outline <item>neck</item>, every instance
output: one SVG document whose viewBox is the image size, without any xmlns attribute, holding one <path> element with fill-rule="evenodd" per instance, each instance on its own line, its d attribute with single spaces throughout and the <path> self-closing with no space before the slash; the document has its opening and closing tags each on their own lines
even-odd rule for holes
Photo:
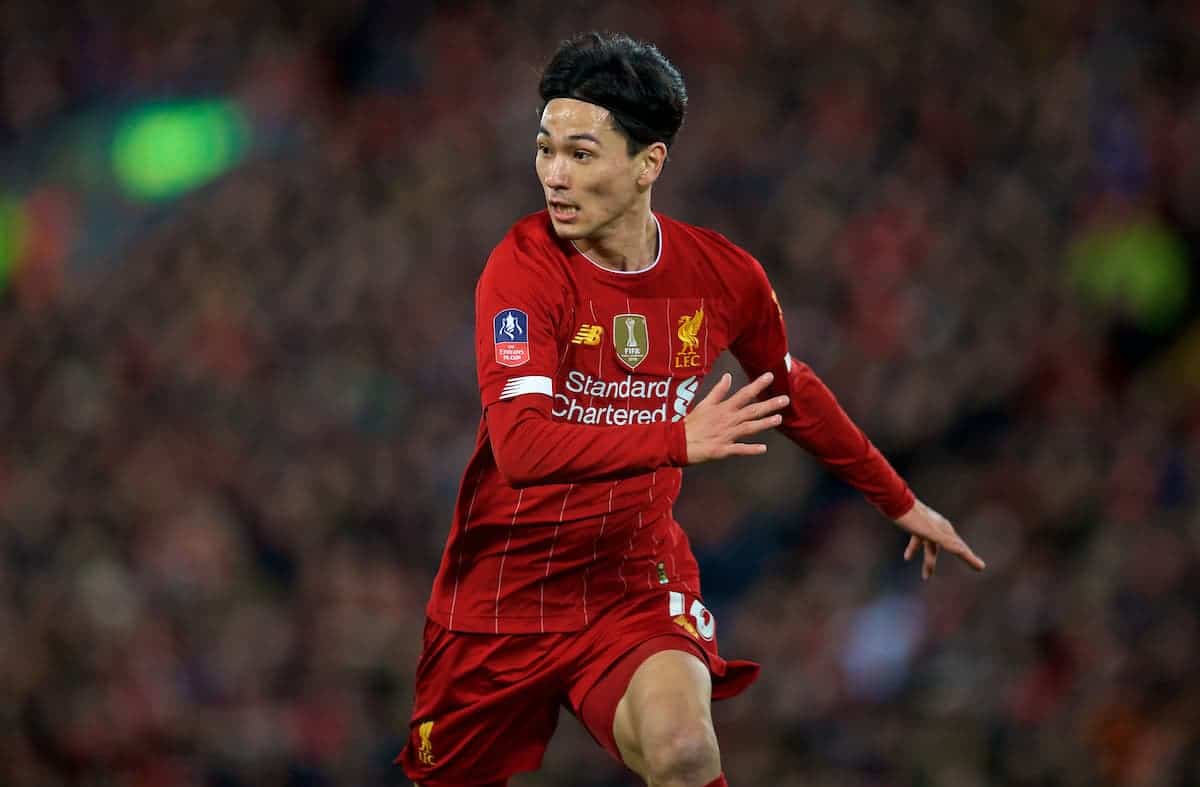
<svg viewBox="0 0 1200 787">
<path fill-rule="evenodd" d="M 646 268 L 653 264 L 658 254 L 658 228 L 647 203 L 643 211 L 639 211 L 637 216 L 614 227 L 603 235 L 573 241 L 575 248 L 597 264 L 616 271 L 635 272 Z"/>
</svg>

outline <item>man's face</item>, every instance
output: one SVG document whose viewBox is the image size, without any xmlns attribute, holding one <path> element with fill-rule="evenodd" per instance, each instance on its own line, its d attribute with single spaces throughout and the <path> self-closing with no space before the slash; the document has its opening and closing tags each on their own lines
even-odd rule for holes
<svg viewBox="0 0 1200 787">
<path fill-rule="evenodd" d="M 549 102 L 544 109 L 536 142 L 536 169 L 556 233 L 567 240 L 603 237 L 617 219 L 634 212 L 637 198 L 649 187 L 638 184 L 645 167 L 641 154 L 629 156 L 625 136 L 615 128 L 609 111 L 596 105 L 570 98 L 559 98 Z"/>
</svg>

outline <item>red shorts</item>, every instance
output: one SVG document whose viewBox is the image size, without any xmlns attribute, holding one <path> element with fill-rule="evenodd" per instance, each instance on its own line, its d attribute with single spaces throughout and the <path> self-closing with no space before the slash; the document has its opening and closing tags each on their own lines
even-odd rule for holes
<svg viewBox="0 0 1200 787">
<path fill-rule="evenodd" d="M 665 588 L 628 597 L 606 611 L 588 629 L 566 633 L 501 635 L 452 632 L 431 621 L 426 622 L 423 651 L 417 667 L 415 702 L 408 743 L 396 760 L 412 780 L 426 787 L 504 784 L 512 774 L 537 769 L 556 726 L 560 706 L 567 707 L 610 754 L 620 760 L 612 729 L 617 705 L 637 667 L 649 656 L 664 649 L 693 652 L 707 664 L 713 679 L 713 699 L 723 699 L 740 693 L 756 679 L 760 667 L 748 661 L 726 661 L 718 655 L 714 617 L 695 596 Z"/>
</svg>

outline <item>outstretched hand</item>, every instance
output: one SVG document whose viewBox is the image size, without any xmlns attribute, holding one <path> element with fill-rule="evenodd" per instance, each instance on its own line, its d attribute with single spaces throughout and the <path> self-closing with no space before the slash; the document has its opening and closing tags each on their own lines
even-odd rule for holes
<svg viewBox="0 0 1200 787">
<path fill-rule="evenodd" d="M 977 571 L 982 571 L 986 564 L 966 543 L 958 534 L 950 522 L 938 512 L 917 500 L 912 509 L 894 522 L 912 535 L 904 552 L 904 560 L 909 561 L 923 545 L 924 551 L 922 570 L 922 580 L 927 579 L 933 575 L 939 551 L 942 548 L 957 556 Z"/>
<path fill-rule="evenodd" d="M 732 376 L 726 372 L 713 388 L 684 419 L 689 465 L 734 456 L 758 455 L 767 452 L 764 444 L 738 442 L 743 439 L 780 425 L 782 417 L 774 413 L 788 405 L 789 399 L 785 394 L 760 402 L 757 397 L 772 383 L 773 374 L 768 372 L 747 384 L 731 396 Z"/>
</svg>

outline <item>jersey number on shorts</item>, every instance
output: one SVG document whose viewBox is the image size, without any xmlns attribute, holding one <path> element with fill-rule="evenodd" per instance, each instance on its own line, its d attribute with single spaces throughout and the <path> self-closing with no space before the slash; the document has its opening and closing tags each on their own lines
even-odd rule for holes
<svg viewBox="0 0 1200 787">
<path fill-rule="evenodd" d="M 715 633 L 715 618 L 707 608 L 697 599 L 693 599 L 688 612 L 692 620 L 691 622 L 684 616 L 685 598 L 682 593 L 675 591 L 669 591 L 669 613 L 675 621 L 679 625 L 695 637 L 711 641 Z"/>
</svg>

